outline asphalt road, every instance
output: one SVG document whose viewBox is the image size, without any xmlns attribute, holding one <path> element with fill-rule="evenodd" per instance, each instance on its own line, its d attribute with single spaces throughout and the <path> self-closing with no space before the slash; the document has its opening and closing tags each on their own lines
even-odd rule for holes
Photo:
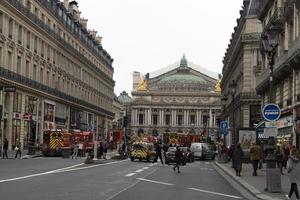
<svg viewBox="0 0 300 200">
<path fill-rule="evenodd" d="M 77 200 L 146 200 L 160 199 L 169 200 L 182 200 L 186 199 L 193 200 L 220 200 L 249 199 L 242 196 L 243 193 L 237 188 L 232 187 L 229 183 L 213 166 L 212 162 L 200 161 L 189 163 L 185 166 L 181 168 L 181 173 L 174 172 L 171 166 L 163 166 L 159 163 L 153 165 L 147 162 L 132 162 L 128 160 L 118 161 L 109 160 L 94 164 L 88 165 L 82 164 L 82 159 L 39 158 L 24 160 L 0 160 L 0 199 L 19 200 L 54 200 L 52 199 Z"/>
</svg>

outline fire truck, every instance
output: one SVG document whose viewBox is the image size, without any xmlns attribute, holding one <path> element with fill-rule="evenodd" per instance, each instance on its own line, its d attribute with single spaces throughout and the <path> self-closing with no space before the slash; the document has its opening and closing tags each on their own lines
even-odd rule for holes
<svg viewBox="0 0 300 200">
<path fill-rule="evenodd" d="M 43 137 L 43 141 L 42 148 L 43 155 L 48 156 L 62 156 L 62 155 L 64 151 L 71 152 L 72 146 L 72 134 L 68 133 L 68 131 L 59 129 L 55 130 L 44 131 Z"/>
</svg>

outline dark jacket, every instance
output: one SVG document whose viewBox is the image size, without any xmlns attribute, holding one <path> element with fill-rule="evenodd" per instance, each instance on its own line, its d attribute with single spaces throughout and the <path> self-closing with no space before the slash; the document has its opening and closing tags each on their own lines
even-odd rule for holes
<svg viewBox="0 0 300 200">
<path fill-rule="evenodd" d="M 8 141 L 6 140 L 5 139 L 4 144 L 3 146 L 4 150 L 8 150 Z"/>
<path fill-rule="evenodd" d="M 183 156 L 181 151 L 180 148 L 177 148 L 175 152 L 175 160 L 177 163 L 181 163 L 182 161 Z"/>
<path fill-rule="evenodd" d="M 155 150 L 157 153 L 161 153 L 161 149 L 162 149 L 160 144 L 158 143 L 156 143 L 155 146 Z"/>
</svg>

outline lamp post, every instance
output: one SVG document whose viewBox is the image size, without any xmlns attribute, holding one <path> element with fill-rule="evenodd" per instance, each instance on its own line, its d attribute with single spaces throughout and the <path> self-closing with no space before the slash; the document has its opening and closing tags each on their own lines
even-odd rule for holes
<svg viewBox="0 0 300 200">
<path fill-rule="evenodd" d="M 232 135 L 231 134 L 232 142 L 233 144 L 237 144 L 238 141 L 236 140 L 238 139 L 236 134 L 235 131 L 235 97 L 237 84 L 235 80 L 233 79 L 229 85 L 230 93 L 232 101 L 232 125 L 231 129 Z"/>
<path fill-rule="evenodd" d="M 223 95 L 221 98 L 221 104 L 223 105 L 222 116 L 223 121 L 225 121 L 225 117 L 226 119 L 225 115 L 226 111 L 225 113 L 226 107 L 226 103 L 228 99 L 227 95 Z M 222 134 L 223 136 L 224 141 L 223 142 L 225 146 L 226 144 L 226 140 L 225 135 L 227 134 L 224 133 Z"/>
<path fill-rule="evenodd" d="M 266 54 L 270 71 L 269 84 L 270 89 L 269 96 L 269 103 L 274 103 L 273 90 L 273 67 L 275 62 L 275 58 L 276 52 L 278 45 L 278 36 L 279 34 L 277 30 L 270 30 L 269 32 L 264 34 L 262 37 L 262 54 Z"/>
<path fill-rule="evenodd" d="M 270 30 L 262 36 L 262 54 L 266 56 L 268 63 L 270 72 L 269 81 L 269 97 L 268 99 L 269 103 L 275 103 L 275 99 L 273 93 L 273 67 L 275 62 L 275 58 L 277 50 L 278 44 L 278 38 L 279 34 L 278 30 Z M 267 165 L 266 182 L 266 186 L 265 190 L 271 192 L 281 192 L 281 178 L 280 174 L 278 170 L 276 170 L 276 157 L 274 151 L 276 147 L 275 141 L 275 137 L 269 137 L 268 141 L 268 145 L 265 147 L 265 151 L 267 155 L 265 160 L 266 160 Z"/>
</svg>

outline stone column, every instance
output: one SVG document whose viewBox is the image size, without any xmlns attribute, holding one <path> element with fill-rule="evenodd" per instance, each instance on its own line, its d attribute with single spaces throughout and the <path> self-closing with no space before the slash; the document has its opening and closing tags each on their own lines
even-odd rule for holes
<svg viewBox="0 0 300 200">
<path fill-rule="evenodd" d="M 7 137 L 9 144 L 9 149 L 12 149 L 12 130 L 13 120 L 12 115 L 13 111 L 14 93 L 11 92 L 7 94 L 8 96 L 9 101 L 4 103 L 7 104 L 7 108 L 9 108 L 4 112 L 8 113 L 7 122 L 7 130 L 6 128 L 8 135 L 8 139 Z M 19 142 L 21 142 L 20 140 Z"/>
<path fill-rule="evenodd" d="M 199 127 L 200 126 L 199 121 L 200 112 L 198 109 L 196 112 L 196 122 L 195 127 Z"/>
<path fill-rule="evenodd" d="M 174 110 L 172 110 L 171 114 L 172 112 L 172 121 L 171 125 L 174 126 L 176 125 L 176 111 Z"/>
<path fill-rule="evenodd" d="M 211 128 L 213 123 L 212 111 L 213 110 L 209 109 L 209 128 Z"/>
<path fill-rule="evenodd" d="M 151 126 L 152 124 L 152 110 L 153 109 L 149 108 L 148 113 L 148 125 Z"/>
<path fill-rule="evenodd" d="M 165 122 L 164 124 L 164 114 L 165 114 L 164 110 L 161 110 L 162 114 L 161 126 L 164 126 Z"/>
</svg>

